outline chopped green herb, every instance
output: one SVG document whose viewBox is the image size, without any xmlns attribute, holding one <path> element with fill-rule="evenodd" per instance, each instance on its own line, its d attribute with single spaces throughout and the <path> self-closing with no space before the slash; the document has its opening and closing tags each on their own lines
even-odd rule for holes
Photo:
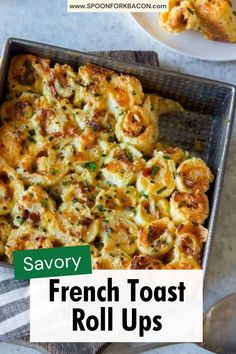
<svg viewBox="0 0 236 354">
<path fill-rule="evenodd" d="M 72 200 L 72 203 L 74 203 L 78 202 L 78 200 L 75 196 Z"/>
<path fill-rule="evenodd" d="M 125 155 L 130 162 L 133 162 L 133 158 L 132 154 L 128 151 L 127 152 L 126 150 Z"/>
<path fill-rule="evenodd" d="M 148 197 L 148 195 L 143 191 L 141 191 L 141 195 L 145 198 L 147 199 Z"/>
<path fill-rule="evenodd" d="M 188 7 L 187 6 L 187 9 L 193 16 L 194 12 L 194 11 Z"/>
<path fill-rule="evenodd" d="M 167 187 L 164 187 L 160 188 L 157 192 L 157 194 L 160 194 L 167 189 Z"/>
<path fill-rule="evenodd" d="M 91 172 L 95 171 L 96 167 L 97 167 L 95 162 L 91 162 L 89 166 L 91 171 L 93 171 Z"/>
<path fill-rule="evenodd" d="M 183 208 L 182 207 L 186 206 L 187 202 L 186 204 L 186 201 L 181 201 L 178 206 L 179 208 Z"/>
<path fill-rule="evenodd" d="M 30 135 L 28 135 L 28 140 L 34 143 L 36 143 L 35 139 Z"/>
<path fill-rule="evenodd" d="M 60 171 L 57 169 L 51 169 L 51 174 L 54 175 L 58 173 Z"/>
<path fill-rule="evenodd" d="M 63 186 L 67 186 L 71 184 L 71 181 L 63 181 L 62 184 Z"/>
<path fill-rule="evenodd" d="M 100 212 L 104 212 L 105 210 L 103 206 L 99 204 L 98 203 L 97 208 Z"/>
<path fill-rule="evenodd" d="M 35 134 L 35 129 L 30 129 L 32 130 L 28 130 L 30 131 L 28 132 L 30 136 L 34 136 Z"/>
<path fill-rule="evenodd" d="M 48 200 L 46 199 L 41 202 L 41 206 L 45 208 L 48 208 L 49 204 Z"/>
<path fill-rule="evenodd" d="M 151 175 L 152 177 L 155 176 L 160 169 L 160 166 L 155 166 L 152 168 Z"/>
<path fill-rule="evenodd" d="M 82 165 L 83 167 L 89 169 L 93 172 L 94 172 L 97 166 L 95 162 L 88 162 L 90 163 L 86 163 Z"/>
<path fill-rule="evenodd" d="M 16 215 L 16 220 L 18 224 L 22 225 L 24 223 L 24 219 L 19 215 L 17 217 Z"/>
<path fill-rule="evenodd" d="M 170 157 L 166 155 L 164 155 L 163 158 L 167 160 L 170 160 Z"/>
<path fill-rule="evenodd" d="M 108 139 L 109 142 L 115 142 L 116 140 L 116 136 L 109 136 Z"/>
</svg>

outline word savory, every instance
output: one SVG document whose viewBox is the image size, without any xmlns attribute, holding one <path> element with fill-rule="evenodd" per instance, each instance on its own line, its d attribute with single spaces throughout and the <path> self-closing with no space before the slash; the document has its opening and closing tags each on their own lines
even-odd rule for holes
<svg viewBox="0 0 236 354">
<path fill-rule="evenodd" d="M 28 272 L 32 271 L 33 270 L 40 271 L 46 269 L 51 269 L 54 267 L 58 269 L 67 268 L 71 266 L 75 267 L 74 268 L 74 271 L 77 271 L 79 265 L 81 261 L 81 257 L 77 257 L 77 260 L 73 257 L 67 257 L 64 259 L 59 257 L 54 259 L 55 258 L 47 259 L 40 259 L 34 260 L 32 257 L 28 256 L 24 258 L 24 270 Z"/>
</svg>

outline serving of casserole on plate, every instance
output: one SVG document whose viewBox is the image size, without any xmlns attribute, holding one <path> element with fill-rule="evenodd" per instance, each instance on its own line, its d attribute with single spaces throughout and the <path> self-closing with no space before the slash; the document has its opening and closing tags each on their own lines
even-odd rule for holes
<svg viewBox="0 0 236 354">
<path fill-rule="evenodd" d="M 0 171 L 1 256 L 4 261 L 12 262 L 13 252 L 20 249 L 45 248 L 90 244 L 94 269 L 185 269 L 200 268 L 203 246 L 207 238 L 207 229 L 203 225 L 209 214 L 208 198 L 206 194 L 214 177 L 203 160 L 182 148 L 171 146 L 160 141 L 158 120 L 167 121 L 169 112 L 173 116 L 184 118 L 185 112 L 180 104 L 175 101 L 144 90 L 139 80 L 134 76 L 122 74 L 98 65 L 82 63 L 79 68 L 31 54 L 26 53 L 12 56 L 8 69 L 6 94 L 0 109 L 1 124 L 0 135 L 1 152 Z"/>
<path fill-rule="evenodd" d="M 161 14 L 160 17 L 160 26 L 169 32 L 177 34 L 186 30 L 192 30 L 201 32 L 206 39 L 211 40 L 233 43 L 236 43 L 236 12 L 233 10 L 232 3 L 228 0 L 169 0 L 169 11 Z"/>
</svg>

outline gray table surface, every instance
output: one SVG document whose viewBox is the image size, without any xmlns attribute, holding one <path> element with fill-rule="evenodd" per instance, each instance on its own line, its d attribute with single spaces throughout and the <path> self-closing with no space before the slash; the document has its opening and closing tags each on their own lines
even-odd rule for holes
<svg viewBox="0 0 236 354">
<path fill-rule="evenodd" d="M 53 44 L 65 47 L 87 51 L 123 49 L 138 50 L 155 50 L 159 55 L 161 67 L 202 76 L 236 84 L 236 62 L 215 63 L 196 60 L 176 54 L 161 46 L 139 28 L 129 14 L 67 14 L 66 9 L 66 0 L 0 0 L 0 47 L 2 47 L 6 38 L 14 36 Z M 215 241 L 210 260 L 205 292 L 204 308 L 206 309 L 218 299 L 236 290 L 236 219 L 235 215 L 236 205 L 236 124 L 234 129 L 227 168 L 215 237 Z M 180 346 L 158 350 L 158 353 L 166 353 L 201 354 L 202 350 L 192 345 L 185 344 Z"/>
</svg>

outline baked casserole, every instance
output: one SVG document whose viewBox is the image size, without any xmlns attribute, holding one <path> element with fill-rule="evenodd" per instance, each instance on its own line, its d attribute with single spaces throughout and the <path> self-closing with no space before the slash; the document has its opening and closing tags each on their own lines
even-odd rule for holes
<svg viewBox="0 0 236 354">
<path fill-rule="evenodd" d="M 201 268 L 202 251 L 207 237 L 207 229 L 203 226 L 209 214 L 208 198 L 206 194 L 214 177 L 203 160 L 177 147 L 164 145 L 159 142 L 158 119 L 162 114 L 184 110 L 179 103 L 152 93 L 144 93 L 141 84 L 136 77 L 121 74 L 92 64 L 81 66 L 78 71 L 67 65 L 53 64 L 48 60 L 28 54 L 15 56 L 12 60 L 8 73 L 8 89 L 7 100 L 1 105 L 0 112 L 1 123 L 0 132 L 1 157 L 0 162 L 0 257 L 12 263 L 14 250 L 75 246 L 90 244 L 94 269 L 190 269 Z"/>
</svg>

